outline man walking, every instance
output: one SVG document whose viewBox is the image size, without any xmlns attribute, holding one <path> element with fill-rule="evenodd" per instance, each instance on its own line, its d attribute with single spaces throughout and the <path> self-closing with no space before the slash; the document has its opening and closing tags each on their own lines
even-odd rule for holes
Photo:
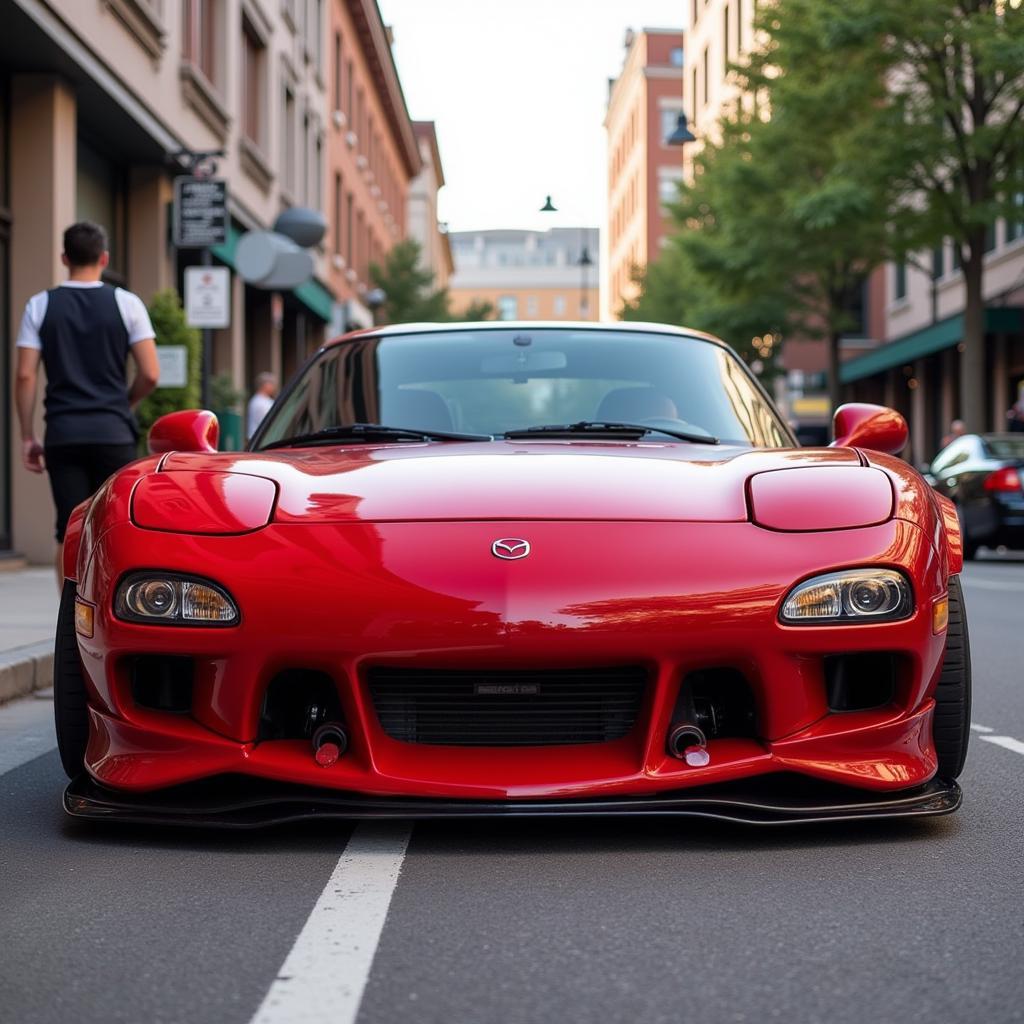
<svg viewBox="0 0 1024 1024">
<path fill-rule="evenodd" d="M 247 439 L 251 439 L 254 435 L 273 404 L 278 392 L 278 381 L 276 376 L 269 372 L 261 372 L 255 380 L 255 391 L 248 403 L 246 422 Z"/>
<path fill-rule="evenodd" d="M 62 262 L 68 270 L 68 279 L 59 286 L 35 295 L 27 303 L 17 339 L 16 405 L 20 424 L 24 467 L 34 473 L 48 472 L 56 509 L 57 573 L 59 586 L 62 582 L 61 558 L 65 530 L 72 509 L 92 495 L 109 476 L 137 457 L 138 428 L 132 411 L 157 385 L 159 370 L 153 329 L 145 306 L 134 293 L 102 283 L 101 276 L 109 261 L 106 232 L 96 224 L 80 221 L 64 231 Z M 40 360 L 46 371 L 45 409 L 46 431 L 43 445 L 34 434 L 34 413 Z M 130 353 L 137 369 L 130 389 L 127 382 L 127 360 Z"/>
</svg>

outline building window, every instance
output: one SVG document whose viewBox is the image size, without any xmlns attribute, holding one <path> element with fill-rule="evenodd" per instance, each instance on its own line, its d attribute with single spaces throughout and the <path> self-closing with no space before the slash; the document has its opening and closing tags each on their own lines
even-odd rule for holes
<svg viewBox="0 0 1024 1024">
<path fill-rule="evenodd" d="M 1007 244 L 1020 238 L 1024 237 L 1024 191 L 1018 191 L 1013 195 L 1012 202 L 1013 206 L 1017 212 L 1017 216 L 1008 218 L 1006 222 L 1006 240 Z"/>
<path fill-rule="evenodd" d="M 340 257 L 343 251 L 342 242 L 343 207 L 343 181 L 341 173 L 335 173 L 334 178 L 333 211 L 333 253 Z"/>
<path fill-rule="evenodd" d="M 281 133 L 282 155 L 281 163 L 284 173 L 284 186 L 294 198 L 297 184 L 296 123 L 295 96 L 291 88 L 286 85 L 283 92 L 282 128 Z"/>
<path fill-rule="evenodd" d="M 345 234 L 345 257 L 346 263 L 349 269 L 353 269 L 353 229 L 354 225 L 353 196 L 351 192 L 348 192 L 346 199 Z"/>
<path fill-rule="evenodd" d="M 703 96 L 702 98 L 704 107 L 708 104 L 709 88 L 709 55 L 708 48 L 705 47 L 703 55 L 702 67 L 703 75 L 702 87 L 703 89 Z"/>
<path fill-rule="evenodd" d="M 672 108 L 662 108 L 660 112 L 661 126 L 661 140 L 664 145 L 676 129 L 680 111 Z"/>
<path fill-rule="evenodd" d="M 697 23 L 699 14 L 698 9 L 698 0 L 692 0 L 692 7 L 690 25 L 691 30 Z"/>
<path fill-rule="evenodd" d="M 723 9 L 723 74 L 727 74 L 729 69 L 729 58 L 730 54 L 729 47 L 729 38 L 730 34 L 729 29 L 729 8 L 727 4 Z"/>
<path fill-rule="evenodd" d="M 670 63 L 676 67 L 682 67 L 684 62 L 684 51 L 682 47 L 673 47 L 670 52 Z"/>
<path fill-rule="evenodd" d="M 183 57 L 199 69 L 210 83 L 215 82 L 215 33 L 214 4 L 213 0 L 183 0 Z"/>
<path fill-rule="evenodd" d="M 690 122 L 691 131 L 695 130 L 697 122 L 698 102 L 697 88 L 698 82 L 698 70 L 696 66 L 692 69 L 692 81 L 691 96 L 692 108 Z"/>
<path fill-rule="evenodd" d="M 527 317 L 535 317 L 538 315 L 539 307 L 537 296 L 528 296 L 526 300 L 526 313 Z"/>
<path fill-rule="evenodd" d="M 498 318 L 503 321 L 513 321 L 517 319 L 518 315 L 518 302 L 516 296 L 501 296 L 498 301 Z"/>
<path fill-rule="evenodd" d="M 678 187 L 680 179 L 677 174 L 663 172 L 659 177 L 659 199 L 662 204 L 671 204 L 677 202 L 679 198 L 679 191 Z"/>
<path fill-rule="evenodd" d="M 313 185 L 312 207 L 318 211 L 322 210 L 323 204 L 323 136 L 317 131 L 314 148 Z"/>
<path fill-rule="evenodd" d="M 894 265 L 894 283 L 893 290 L 894 300 L 898 302 L 907 298 L 907 265 L 903 261 Z"/>
<path fill-rule="evenodd" d="M 566 300 L 564 296 L 560 295 L 555 295 L 553 302 L 553 311 L 555 316 L 562 316 L 565 314 L 566 306 Z"/>
<path fill-rule="evenodd" d="M 932 256 L 932 280 L 939 280 L 945 275 L 945 256 L 944 247 L 941 243 L 933 249 Z"/>
<path fill-rule="evenodd" d="M 92 148 L 82 137 L 77 139 L 76 182 L 76 219 L 92 221 L 104 227 L 108 234 L 110 262 L 103 279 L 116 283 L 124 283 L 126 271 L 125 247 L 126 231 L 126 193 L 124 168 Z"/>
<path fill-rule="evenodd" d="M 346 86 L 347 98 L 345 108 L 345 112 L 349 119 L 349 128 L 355 131 L 355 125 L 353 121 L 353 96 L 354 74 L 353 63 L 351 59 L 346 62 Z"/>
<path fill-rule="evenodd" d="M 342 110 L 343 85 L 342 76 L 343 65 L 342 48 L 342 36 L 340 32 L 336 32 L 334 36 L 333 86 L 333 110 Z"/>
<path fill-rule="evenodd" d="M 984 251 L 987 253 L 994 251 L 997 245 L 996 228 L 995 222 L 987 225 L 985 236 Z"/>
<path fill-rule="evenodd" d="M 262 143 L 263 129 L 262 125 L 263 87 L 263 71 L 265 52 L 264 46 L 247 19 L 243 19 L 242 30 L 242 91 L 241 104 L 242 114 L 241 125 L 243 133 L 249 140 L 257 144 Z"/>
<path fill-rule="evenodd" d="M 736 43 L 737 55 L 742 54 L 743 48 L 743 0 L 736 0 Z"/>
</svg>

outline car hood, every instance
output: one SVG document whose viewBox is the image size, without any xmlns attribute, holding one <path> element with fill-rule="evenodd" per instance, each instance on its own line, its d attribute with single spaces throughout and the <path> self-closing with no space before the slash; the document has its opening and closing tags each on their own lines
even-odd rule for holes
<svg viewBox="0 0 1024 1024">
<path fill-rule="evenodd" d="M 239 488 L 238 476 L 261 478 L 277 485 L 271 519 L 282 524 L 406 521 L 496 520 L 607 520 L 721 522 L 748 520 L 747 482 L 754 474 L 805 467 L 860 467 L 857 452 L 847 449 L 756 450 L 722 445 L 714 447 L 690 444 L 498 441 L 490 443 L 360 446 L 210 455 L 175 453 L 163 460 L 160 473 L 180 480 L 179 494 L 202 491 L 207 502 L 219 491 L 228 504 L 236 493 L 253 502 L 253 488 Z M 252 519 L 248 509 L 239 521 Z"/>
</svg>

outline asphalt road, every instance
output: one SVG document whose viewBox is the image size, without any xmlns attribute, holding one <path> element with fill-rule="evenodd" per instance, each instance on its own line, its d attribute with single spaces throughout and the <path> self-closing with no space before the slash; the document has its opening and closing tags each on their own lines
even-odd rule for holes
<svg viewBox="0 0 1024 1024">
<path fill-rule="evenodd" d="M 658 821 L 456 823 L 346 827 L 314 825 L 248 836 L 87 826 L 64 819 L 60 806 L 63 777 L 48 732 L 50 707 L 37 699 L 0 710 L 0 1023 L 47 1022 L 280 1022 L 521 1022 L 630 1021 L 714 1024 L 721 1021 L 996 1022 L 1024 1020 L 1024 559 L 973 564 L 965 573 L 975 673 L 975 732 L 964 778 L 965 807 L 955 816 L 921 822 L 768 830 Z"/>
</svg>

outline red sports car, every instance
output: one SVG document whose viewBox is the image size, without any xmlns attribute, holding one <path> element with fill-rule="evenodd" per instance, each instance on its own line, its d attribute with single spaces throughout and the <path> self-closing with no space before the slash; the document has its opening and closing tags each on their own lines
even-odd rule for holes
<svg viewBox="0 0 1024 1024">
<path fill-rule="evenodd" d="M 71 518 L 55 662 L 56 722 L 70 814 L 92 818 L 250 826 L 306 817 L 682 814 L 761 823 L 950 813 L 957 808 L 969 732 L 970 668 L 959 574 L 963 558 L 955 508 L 899 458 L 908 433 L 900 415 L 875 406 L 847 405 L 837 410 L 833 446 L 802 450 L 754 377 L 730 349 L 712 337 L 656 325 L 485 324 L 389 327 L 348 336 L 320 348 L 285 391 L 244 453 L 216 452 L 217 424 L 211 412 L 177 412 L 153 426 L 148 456 L 114 476 Z"/>
</svg>

